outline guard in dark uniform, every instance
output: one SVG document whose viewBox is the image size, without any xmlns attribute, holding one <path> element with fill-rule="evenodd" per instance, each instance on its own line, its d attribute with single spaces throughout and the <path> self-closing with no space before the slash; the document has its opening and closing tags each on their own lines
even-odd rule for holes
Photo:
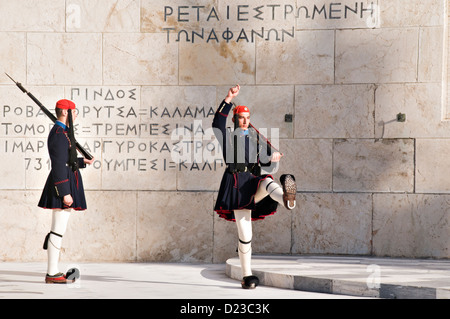
<svg viewBox="0 0 450 319">
<path fill-rule="evenodd" d="M 216 136 L 222 148 L 224 158 L 227 165 L 223 176 L 214 210 L 224 219 L 236 222 L 239 236 L 238 251 L 242 268 L 243 278 L 241 285 L 245 289 L 255 288 L 259 284 L 259 279 L 251 273 L 251 257 L 252 221 L 262 219 L 277 212 L 278 203 L 290 210 L 294 208 L 296 203 L 295 199 L 297 188 L 294 176 L 289 174 L 282 175 L 280 179 L 282 186 L 276 183 L 270 174 L 261 175 L 261 167 L 274 168 L 274 163 L 278 163 L 283 155 L 272 147 L 250 124 L 250 111 L 248 107 L 240 105 L 233 109 L 233 120 L 236 129 L 232 132 L 226 129 L 228 115 L 232 108 L 231 100 L 238 95 L 241 86 L 237 85 L 229 90 L 227 96 L 221 104 L 215 114 L 212 125 Z"/>
<path fill-rule="evenodd" d="M 82 179 L 79 169 L 86 167 L 86 164 L 92 164 L 94 159 L 89 160 L 85 158 L 77 158 L 73 128 L 73 122 L 76 118 L 75 105 L 72 101 L 63 99 L 58 101 L 55 108 L 57 119 L 49 134 L 47 141 L 51 164 L 51 169 L 42 193 L 38 206 L 42 208 L 52 210 L 52 223 L 51 230 L 47 235 L 44 241 L 44 248 L 48 253 L 48 265 L 46 279 L 46 283 L 67 283 L 66 275 L 59 271 L 58 265 L 62 239 L 67 227 L 68 220 L 72 211 L 82 211 L 87 208 Z"/>
</svg>

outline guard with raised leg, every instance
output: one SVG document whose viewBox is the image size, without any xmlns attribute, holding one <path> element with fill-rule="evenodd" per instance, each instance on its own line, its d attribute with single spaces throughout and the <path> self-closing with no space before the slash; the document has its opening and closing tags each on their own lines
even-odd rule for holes
<svg viewBox="0 0 450 319">
<path fill-rule="evenodd" d="M 294 176 L 289 174 L 283 174 L 280 179 L 281 185 L 275 182 L 271 174 L 261 174 L 262 168 L 274 170 L 283 155 L 277 150 L 270 143 L 250 122 L 250 109 L 245 105 L 236 106 L 233 110 L 234 131 L 227 130 L 226 125 L 228 115 L 233 106 L 231 100 L 239 94 L 240 86 L 238 85 L 230 89 L 215 114 L 212 126 L 216 136 L 222 148 L 224 158 L 227 166 L 223 175 L 217 199 L 214 210 L 224 219 L 236 222 L 238 233 L 238 253 L 241 265 L 243 278 L 241 284 L 243 289 L 254 289 L 259 283 L 259 279 L 252 274 L 251 263 L 252 221 L 263 219 L 267 216 L 276 213 L 278 204 L 282 205 L 289 210 L 295 209 L 297 188 Z"/>
</svg>

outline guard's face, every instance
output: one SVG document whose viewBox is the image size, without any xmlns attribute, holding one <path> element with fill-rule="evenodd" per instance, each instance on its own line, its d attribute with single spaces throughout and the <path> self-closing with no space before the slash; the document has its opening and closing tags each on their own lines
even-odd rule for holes
<svg viewBox="0 0 450 319">
<path fill-rule="evenodd" d="M 237 114 L 238 118 L 239 124 L 240 129 L 245 130 L 247 130 L 249 126 L 250 122 L 250 113 L 246 112 L 242 112 L 244 113 L 239 113 Z"/>
</svg>

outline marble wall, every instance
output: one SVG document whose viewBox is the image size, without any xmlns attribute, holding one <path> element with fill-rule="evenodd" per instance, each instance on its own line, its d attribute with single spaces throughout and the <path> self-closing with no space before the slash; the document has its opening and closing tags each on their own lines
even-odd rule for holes
<svg viewBox="0 0 450 319">
<path fill-rule="evenodd" d="M 64 242 L 62 261 L 222 262 L 236 254 L 237 226 L 220 218 L 212 211 L 224 167 L 211 128 L 212 116 L 230 86 L 240 83 L 242 90 L 235 103 L 249 105 L 254 126 L 263 129 L 284 154 L 275 178 L 288 171 L 294 174 L 298 182 L 298 205 L 292 212 L 280 207 L 278 213 L 254 224 L 253 252 L 275 254 L 330 254 L 450 258 L 450 165 L 450 135 L 447 70 L 449 4 L 444 0 L 339 0 L 224 1 L 220 0 L 40 0 L 0 1 L 0 69 L 15 78 L 52 111 L 57 100 L 65 97 L 76 102 L 79 113 L 76 128 L 77 140 L 96 157 L 93 165 L 82 171 L 89 210 L 72 215 Z M 46 139 L 52 124 L 36 105 L 5 76 L 0 75 L 0 226 L 0 261 L 41 261 L 47 259 L 41 245 L 51 223 L 51 213 L 36 206 L 49 169 Z M 399 113 L 406 114 L 406 122 L 396 121 Z"/>
</svg>

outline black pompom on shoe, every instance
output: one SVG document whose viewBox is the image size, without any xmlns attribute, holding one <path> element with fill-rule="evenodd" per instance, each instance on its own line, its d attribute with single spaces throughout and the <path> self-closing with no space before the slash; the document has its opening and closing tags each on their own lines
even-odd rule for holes
<svg viewBox="0 0 450 319">
<path fill-rule="evenodd" d="M 243 277 L 243 281 L 241 283 L 242 288 L 245 289 L 254 289 L 259 285 L 259 281 L 258 277 L 251 275 L 253 276 L 249 276 Z"/>
<path fill-rule="evenodd" d="M 80 271 L 76 268 L 72 268 L 67 271 L 66 276 L 67 280 L 71 282 L 75 282 L 76 280 L 80 278 Z"/>
</svg>

